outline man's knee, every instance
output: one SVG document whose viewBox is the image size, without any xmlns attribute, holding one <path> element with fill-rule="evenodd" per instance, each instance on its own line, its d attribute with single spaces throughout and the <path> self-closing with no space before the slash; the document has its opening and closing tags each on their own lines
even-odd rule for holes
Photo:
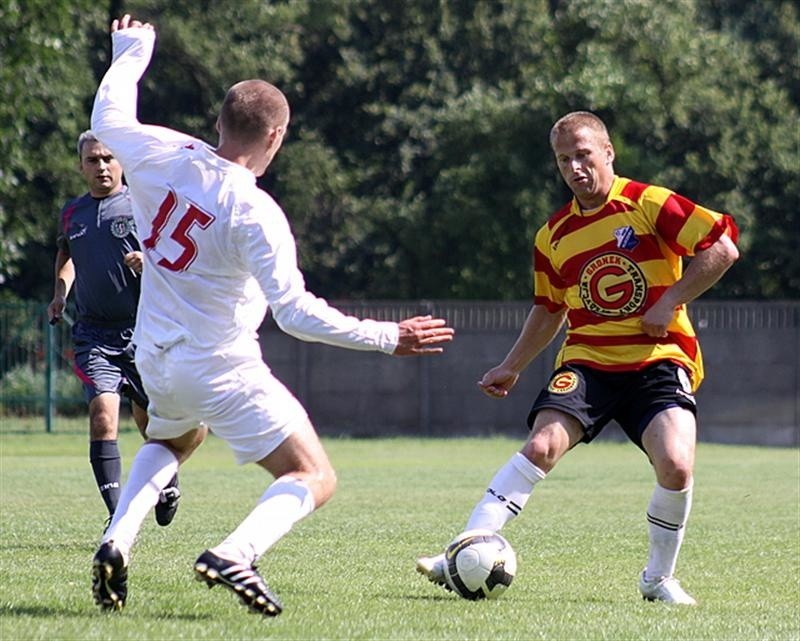
<svg viewBox="0 0 800 641">
<path fill-rule="evenodd" d="M 538 413 L 532 431 L 531 437 L 522 449 L 522 453 L 539 468 L 546 472 L 550 471 L 564 454 L 577 442 L 582 438 L 582 431 L 577 419 L 557 410 L 544 409 Z"/>
<path fill-rule="evenodd" d="M 328 465 L 327 469 L 321 472 L 319 478 L 320 480 L 315 491 L 314 490 L 316 507 L 320 507 L 328 501 L 332 497 L 336 490 L 338 485 L 338 479 L 335 470 Z"/>
<path fill-rule="evenodd" d="M 693 474 L 693 466 L 692 462 L 682 458 L 676 459 L 667 459 L 662 461 L 656 468 L 656 474 L 659 484 L 666 489 L 678 491 L 685 489 L 692 484 Z"/>
<path fill-rule="evenodd" d="M 90 435 L 92 440 L 108 440 L 117 438 L 118 428 L 118 397 L 105 393 L 95 397 L 89 404 L 89 417 Z"/>
<path fill-rule="evenodd" d="M 643 433 L 643 446 L 655 469 L 657 480 L 662 487 L 672 490 L 681 490 L 686 488 L 692 483 L 696 444 L 696 426 L 694 414 L 682 408 L 674 407 L 658 414 L 650 423 Z"/>
</svg>

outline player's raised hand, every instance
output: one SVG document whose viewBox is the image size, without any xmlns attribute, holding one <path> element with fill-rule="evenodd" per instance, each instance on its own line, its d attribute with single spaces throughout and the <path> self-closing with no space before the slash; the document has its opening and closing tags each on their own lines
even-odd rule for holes
<svg viewBox="0 0 800 641">
<path fill-rule="evenodd" d="M 128 28 L 141 28 L 153 30 L 154 28 L 152 24 L 148 23 L 143 23 L 140 21 L 131 18 L 130 14 L 125 14 L 122 18 L 113 20 L 111 24 L 111 33 Z"/>
<path fill-rule="evenodd" d="M 478 383 L 479 388 L 487 395 L 496 398 L 502 398 L 506 396 L 516 383 L 520 375 L 513 370 L 501 364 L 487 371 Z"/>
<path fill-rule="evenodd" d="M 425 354 L 440 353 L 444 350 L 439 344 L 452 341 L 454 334 L 454 329 L 446 326 L 446 320 L 427 315 L 414 317 L 399 322 L 399 337 L 397 346 L 393 354 L 399 356 Z"/>
</svg>

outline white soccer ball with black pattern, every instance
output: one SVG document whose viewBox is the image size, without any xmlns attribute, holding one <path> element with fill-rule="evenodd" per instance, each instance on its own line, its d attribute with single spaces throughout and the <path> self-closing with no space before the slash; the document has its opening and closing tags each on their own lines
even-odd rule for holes
<svg viewBox="0 0 800 641">
<path fill-rule="evenodd" d="M 516 554 L 508 541 L 500 535 L 488 530 L 470 530 L 458 535 L 445 550 L 445 579 L 449 587 L 456 593 L 466 599 L 472 600 L 496 598 L 503 594 L 510 585 L 515 575 L 517 567 Z"/>
</svg>

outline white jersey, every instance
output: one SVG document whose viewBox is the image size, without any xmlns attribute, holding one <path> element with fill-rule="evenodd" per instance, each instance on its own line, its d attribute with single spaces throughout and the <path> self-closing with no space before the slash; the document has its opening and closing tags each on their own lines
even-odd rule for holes
<svg viewBox="0 0 800 641">
<path fill-rule="evenodd" d="M 219 156 L 206 143 L 170 129 L 140 124 L 137 118 L 137 84 L 150 61 L 155 41 L 154 30 L 126 29 L 112 33 L 113 61 L 99 88 L 92 113 L 92 130 L 121 162 L 130 188 L 133 211 L 145 258 L 141 293 L 134 340 L 143 349 L 165 348 L 180 342 L 201 350 L 223 351 L 241 339 L 253 340 L 269 305 L 276 322 L 283 331 L 300 339 L 355 349 L 393 352 L 398 342 L 398 324 L 365 320 L 344 315 L 305 289 L 304 279 L 297 266 L 295 241 L 284 213 L 270 196 L 257 187 L 254 173 Z"/>
</svg>

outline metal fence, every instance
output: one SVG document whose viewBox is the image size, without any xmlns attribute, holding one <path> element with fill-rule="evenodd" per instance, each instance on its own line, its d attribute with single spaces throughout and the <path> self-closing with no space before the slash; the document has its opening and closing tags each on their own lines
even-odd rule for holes
<svg viewBox="0 0 800 641">
<path fill-rule="evenodd" d="M 0 423 L 3 427 L 11 422 L 11 417 L 37 416 L 42 418 L 43 429 L 53 432 L 58 416 L 71 416 L 85 412 L 81 383 L 72 371 L 73 352 L 69 323 L 63 322 L 55 326 L 49 326 L 45 305 L 34 302 L 15 303 L 0 303 Z"/>
<path fill-rule="evenodd" d="M 432 358 L 398 359 L 297 341 L 279 331 L 269 318 L 261 328 L 261 345 L 266 362 L 308 408 L 313 420 L 322 434 L 379 435 L 444 435 L 520 433 L 529 404 L 549 374 L 558 340 L 527 369 L 514 393 L 500 403 L 476 393 L 475 382 L 486 369 L 497 363 L 512 345 L 531 307 L 528 302 L 468 301 L 334 301 L 334 305 L 346 313 L 383 320 L 397 320 L 417 314 L 429 313 L 446 318 L 457 331 L 457 340 L 440 356 Z M 738 442 L 768 445 L 799 445 L 800 441 L 800 301 L 741 302 L 697 301 L 689 309 L 703 348 L 708 377 L 699 391 L 701 439 L 719 442 Z M 67 323 L 49 327 L 43 303 L 0 304 L 0 424 L 10 424 L 10 416 L 41 416 L 42 430 L 57 431 L 60 418 L 86 414 L 81 385 L 72 370 L 72 342 Z"/>
</svg>

